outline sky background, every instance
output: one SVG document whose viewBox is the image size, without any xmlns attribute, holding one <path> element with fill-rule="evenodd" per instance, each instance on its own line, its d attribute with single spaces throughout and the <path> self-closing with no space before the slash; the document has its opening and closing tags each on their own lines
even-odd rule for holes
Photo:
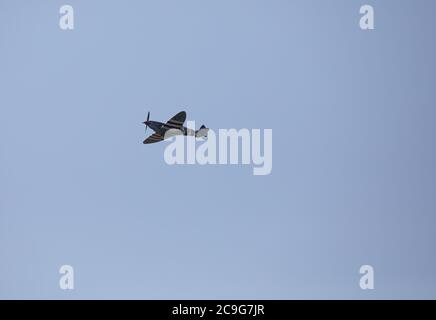
<svg viewBox="0 0 436 320">
<path fill-rule="evenodd" d="M 436 193 L 435 106 L 436 90 L 435 1 L 265 0 L 42 1 L 0 1 L 0 298 L 53 299 L 322 299 L 436 298 Z M 167 142 L 144 146 L 144 120 L 149 110 L 153 120 L 165 121 L 182 109 L 187 111 L 188 119 L 212 128 L 273 128 L 273 168 L 270 176 L 253 176 L 251 165 L 167 165 L 162 157 Z M 375 31 L 362 31 L 359 27 L 359 7 L 371 3 L 375 9 Z M 75 31 L 62 31 L 59 27 L 59 8 L 66 3 L 75 8 Z M 59 267 L 67 263 L 75 267 L 75 290 L 59 289 Z M 375 268 L 375 290 L 361 290 L 359 268 L 366 263 Z"/>
</svg>

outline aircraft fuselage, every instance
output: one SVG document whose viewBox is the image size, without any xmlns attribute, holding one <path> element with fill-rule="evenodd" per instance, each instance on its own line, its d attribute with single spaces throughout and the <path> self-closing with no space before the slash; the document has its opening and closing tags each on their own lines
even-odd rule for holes
<svg viewBox="0 0 436 320">
<path fill-rule="evenodd" d="M 145 124 L 158 134 L 165 137 L 165 133 L 169 130 L 174 128 L 169 127 L 167 124 L 161 122 L 155 121 L 146 121 Z M 181 131 L 183 135 L 195 135 L 195 131 L 187 128 L 183 126 L 179 129 L 174 129 L 176 130 L 180 130 Z"/>
</svg>

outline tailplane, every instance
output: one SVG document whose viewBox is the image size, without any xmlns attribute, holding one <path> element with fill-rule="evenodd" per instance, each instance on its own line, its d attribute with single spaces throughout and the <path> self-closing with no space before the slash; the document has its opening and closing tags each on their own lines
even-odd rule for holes
<svg viewBox="0 0 436 320">
<path fill-rule="evenodd" d="M 202 125 L 199 130 L 198 129 L 195 133 L 195 137 L 198 138 L 203 137 L 207 137 L 207 136 L 209 129 L 208 127 L 207 129 L 205 125 Z"/>
</svg>

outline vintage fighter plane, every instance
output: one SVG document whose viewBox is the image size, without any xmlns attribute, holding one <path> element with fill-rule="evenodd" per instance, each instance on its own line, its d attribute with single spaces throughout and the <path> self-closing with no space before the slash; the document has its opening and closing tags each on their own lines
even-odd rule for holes
<svg viewBox="0 0 436 320">
<path fill-rule="evenodd" d="M 186 119 L 186 111 L 181 111 L 165 123 L 154 121 L 149 120 L 150 116 L 150 112 L 148 111 L 147 120 L 142 123 L 145 124 L 145 132 L 149 126 L 155 132 L 144 140 L 143 144 L 155 143 L 176 135 L 194 136 L 197 138 L 203 137 L 207 138 L 208 130 L 210 129 L 202 125 L 199 130 L 194 130 L 184 127 L 183 125 Z"/>
</svg>

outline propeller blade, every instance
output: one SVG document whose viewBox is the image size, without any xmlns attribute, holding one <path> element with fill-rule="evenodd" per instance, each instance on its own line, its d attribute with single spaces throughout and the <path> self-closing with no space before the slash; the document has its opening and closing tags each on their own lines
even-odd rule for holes
<svg viewBox="0 0 436 320">
<path fill-rule="evenodd" d="M 145 134 L 147 132 L 147 128 L 148 128 L 147 122 L 149 121 L 150 116 L 150 112 L 148 112 L 147 117 L 147 119 L 145 123 L 146 127 L 145 125 Z"/>
</svg>

